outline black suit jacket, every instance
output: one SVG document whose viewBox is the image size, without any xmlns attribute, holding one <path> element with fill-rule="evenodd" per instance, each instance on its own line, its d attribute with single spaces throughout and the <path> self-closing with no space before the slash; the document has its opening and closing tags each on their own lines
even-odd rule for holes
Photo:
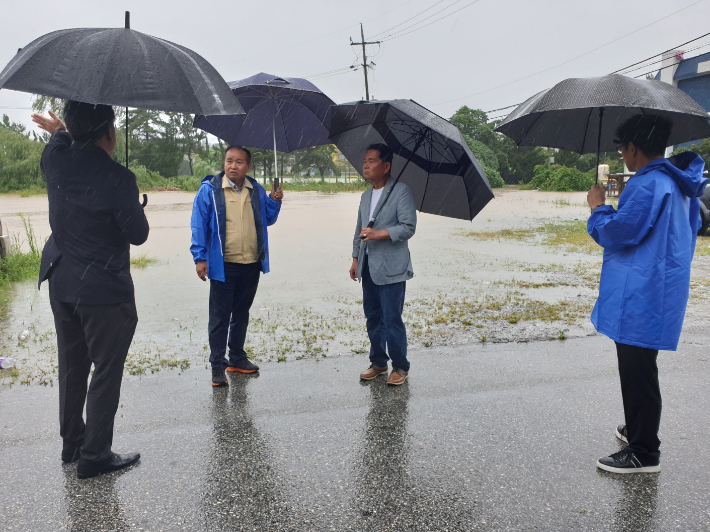
<svg viewBox="0 0 710 532">
<path fill-rule="evenodd" d="M 130 244 L 139 245 L 147 241 L 149 226 L 141 205 L 135 175 L 129 170 L 112 160 L 105 150 L 95 145 L 74 142 L 67 131 L 56 131 L 42 153 L 41 165 L 47 184 L 49 203 L 49 216 L 52 233 L 43 251 L 39 283 L 50 278 L 50 295 L 57 301 L 78 304 L 116 304 L 134 300 L 134 289 L 130 271 Z"/>
</svg>

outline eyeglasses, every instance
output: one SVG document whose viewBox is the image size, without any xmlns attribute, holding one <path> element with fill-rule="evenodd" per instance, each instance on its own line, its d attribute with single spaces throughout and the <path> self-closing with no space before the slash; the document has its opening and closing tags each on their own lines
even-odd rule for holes
<svg viewBox="0 0 710 532">
<path fill-rule="evenodd" d="M 618 153 L 623 155 L 622 151 L 623 149 L 627 144 L 628 143 L 624 143 L 619 139 L 613 139 L 613 143 L 618 145 L 617 150 Z"/>
</svg>

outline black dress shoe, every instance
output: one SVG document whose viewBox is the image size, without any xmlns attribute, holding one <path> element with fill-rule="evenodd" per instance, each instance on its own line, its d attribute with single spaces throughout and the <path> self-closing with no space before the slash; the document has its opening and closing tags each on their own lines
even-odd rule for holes
<svg viewBox="0 0 710 532">
<path fill-rule="evenodd" d="M 67 464 L 72 463 L 80 459 L 80 451 L 81 447 L 68 448 L 65 448 L 62 450 L 61 457 L 63 463 Z"/>
<path fill-rule="evenodd" d="M 90 460 L 80 459 L 77 468 L 77 479 L 85 479 L 95 477 L 102 474 L 118 471 L 126 468 L 136 463 L 140 458 L 140 453 L 129 453 L 120 455 L 112 452 L 112 456 L 108 460 L 99 462 Z"/>
</svg>

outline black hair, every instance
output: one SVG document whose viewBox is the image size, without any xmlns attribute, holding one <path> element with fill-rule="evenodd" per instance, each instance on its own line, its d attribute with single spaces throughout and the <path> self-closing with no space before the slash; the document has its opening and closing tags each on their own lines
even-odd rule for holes
<svg viewBox="0 0 710 532">
<path fill-rule="evenodd" d="M 665 152 L 673 125 L 671 120 L 657 115 L 647 114 L 639 114 L 630 118 L 616 130 L 616 135 L 618 142 L 622 145 L 627 145 L 632 141 L 646 157 L 663 156 Z"/>
<path fill-rule="evenodd" d="M 247 164 L 251 165 L 251 154 L 250 150 L 238 145 L 233 145 L 235 146 L 230 146 L 225 150 L 224 155 L 225 159 L 227 154 L 230 150 L 235 149 L 243 151 L 246 155 L 247 159 Z"/>
<path fill-rule="evenodd" d="M 94 143 L 100 140 L 110 132 L 114 128 L 115 116 L 113 109 L 110 105 L 88 103 L 69 100 L 64 104 L 63 115 L 63 119 L 68 131 L 74 140 L 80 142 Z"/>
<path fill-rule="evenodd" d="M 383 163 L 387 162 L 392 163 L 393 153 L 387 145 L 382 143 L 376 143 L 368 146 L 366 151 L 374 150 L 379 152 L 379 157 Z"/>
</svg>

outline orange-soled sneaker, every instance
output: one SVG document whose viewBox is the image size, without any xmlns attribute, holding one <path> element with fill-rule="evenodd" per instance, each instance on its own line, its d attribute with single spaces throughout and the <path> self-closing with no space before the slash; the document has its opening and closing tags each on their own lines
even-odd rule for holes
<svg viewBox="0 0 710 532">
<path fill-rule="evenodd" d="M 218 368 L 212 368 L 212 386 L 217 387 L 228 386 L 229 383 L 226 376 L 224 369 Z"/>
<path fill-rule="evenodd" d="M 408 372 L 400 368 L 393 368 L 393 369 L 387 381 L 387 385 L 396 385 L 394 386 L 402 385 L 406 380 L 408 376 Z"/>
<path fill-rule="evenodd" d="M 229 364 L 226 370 L 231 373 L 236 372 L 247 374 L 252 373 L 259 371 L 259 367 L 251 362 L 247 358 L 243 358 L 243 359 L 233 365 Z"/>
<path fill-rule="evenodd" d="M 388 370 L 387 366 L 383 367 L 378 367 L 371 364 L 368 369 L 360 374 L 360 379 L 367 381 L 375 379 L 377 376 L 381 375 L 386 374 Z"/>
</svg>

